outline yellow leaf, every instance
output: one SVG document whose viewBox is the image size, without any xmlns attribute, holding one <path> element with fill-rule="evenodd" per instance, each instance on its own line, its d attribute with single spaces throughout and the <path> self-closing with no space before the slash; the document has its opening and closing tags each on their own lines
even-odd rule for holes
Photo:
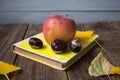
<svg viewBox="0 0 120 80">
<path fill-rule="evenodd" d="M 7 63 L 2 62 L 1 60 L 0 63 L 0 74 L 3 74 L 4 75 L 14 71 L 20 70 L 21 68 L 15 66 Z"/>
<path fill-rule="evenodd" d="M 81 40 L 84 40 L 89 38 L 93 36 L 94 32 L 95 31 L 76 31 L 75 38 L 77 38 Z"/>
<path fill-rule="evenodd" d="M 111 70 L 112 75 L 113 74 L 117 74 L 120 75 L 120 67 L 113 67 Z"/>
</svg>

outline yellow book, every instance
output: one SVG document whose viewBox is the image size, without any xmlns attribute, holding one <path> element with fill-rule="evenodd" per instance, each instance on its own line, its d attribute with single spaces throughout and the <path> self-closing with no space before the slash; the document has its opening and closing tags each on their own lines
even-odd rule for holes
<svg viewBox="0 0 120 80">
<path fill-rule="evenodd" d="M 96 42 L 95 41 L 96 38 L 98 38 L 98 35 L 94 35 L 90 38 L 86 40 L 82 41 L 81 42 L 82 47 L 81 51 L 80 51 L 77 53 L 75 53 L 68 49 L 64 53 L 58 54 L 55 53 L 47 43 L 44 38 L 43 33 L 38 33 L 40 34 L 37 34 L 21 41 L 16 43 L 12 45 L 13 52 L 17 54 L 30 59 L 41 63 L 47 65 L 56 69 L 63 70 L 67 69 L 70 66 L 84 55 L 88 51 L 95 46 Z M 29 39 L 32 37 L 36 37 L 42 40 L 43 42 L 43 48 L 41 49 L 35 49 L 31 48 L 31 46 L 29 44 Z"/>
</svg>

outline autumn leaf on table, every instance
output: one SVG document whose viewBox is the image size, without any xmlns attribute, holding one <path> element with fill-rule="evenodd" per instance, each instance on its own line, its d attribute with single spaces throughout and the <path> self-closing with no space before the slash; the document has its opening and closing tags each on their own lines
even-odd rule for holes
<svg viewBox="0 0 120 80">
<path fill-rule="evenodd" d="M 120 67 L 117 67 L 113 65 L 107 60 L 102 51 L 96 56 L 98 57 L 95 57 L 93 61 L 92 61 L 90 66 L 89 67 L 89 75 L 91 76 L 95 76 L 96 77 L 105 75 L 116 74 L 120 75 Z"/>
<path fill-rule="evenodd" d="M 15 71 L 22 69 L 20 68 L 15 66 L 7 63 L 5 63 L 1 61 L 0 62 L 0 74 L 5 75 L 7 78 L 7 74 L 8 74 Z M 9 80 L 9 79 L 8 78 L 8 80 Z"/>
<path fill-rule="evenodd" d="M 76 31 L 75 38 L 85 41 L 83 40 L 86 40 L 90 38 L 94 35 L 94 31 Z"/>
</svg>

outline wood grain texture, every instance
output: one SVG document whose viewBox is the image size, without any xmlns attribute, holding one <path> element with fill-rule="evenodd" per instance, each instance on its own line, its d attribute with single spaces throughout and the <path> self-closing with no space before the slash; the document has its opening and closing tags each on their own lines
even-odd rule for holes
<svg viewBox="0 0 120 80">
<path fill-rule="evenodd" d="M 92 49 L 85 55 L 79 60 L 75 63 L 69 68 L 68 67 L 67 72 L 69 80 L 109 80 L 109 78 L 107 76 L 103 77 L 99 77 L 97 78 L 89 76 L 88 71 L 89 66 L 91 62 L 97 55 L 100 50 L 101 49 L 97 46 L 96 46 Z M 79 25 L 77 30 L 81 30 L 82 28 L 83 31 L 87 29 L 85 29 L 85 24 L 81 24 L 80 27 Z"/>
<path fill-rule="evenodd" d="M 107 52 L 105 56 L 107 57 L 107 58 L 113 65 L 120 66 L 119 59 L 120 61 L 120 53 L 119 55 L 120 49 L 120 41 L 119 43 L 120 39 L 119 32 L 120 29 L 118 29 L 120 25 L 119 22 L 115 23 L 115 22 L 112 23 L 108 22 L 104 21 L 106 22 L 91 23 L 87 24 L 83 24 L 82 27 L 84 27 L 84 30 L 94 30 L 96 34 L 99 34 L 100 36 L 98 41 L 99 41 L 101 45 L 103 45 Z M 90 77 L 88 73 L 88 68 L 92 60 L 97 56 L 101 49 L 99 46 L 96 46 L 91 50 L 83 57 L 79 60 L 72 66 L 67 70 L 67 72 L 69 80 L 77 80 L 75 79 L 80 80 L 108 80 L 110 79 L 106 76 L 96 78 L 94 77 Z M 116 75 L 112 76 L 114 75 L 109 76 L 113 79 L 111 80 L 120 80 L 120 78 Z"/>
<path fill-rule="evenodd" d="M 76 11 L 78 12 L 70 11 L 72 12 L 67 12 L 61 11 L 63 12 L 59 12 L 55 11 L 57 12 L 0 12 L 0 24 L 9 24 L 7 23 L 11 24 L 24 23 L 39 24 L 43 24 L 46 19 L 50 16 L 53 15 L 57 15 L 55 14 L 60 15 L 66 16 L 67 14 L 68 16 L 68 17 L 73 19 L 76 23 L 88 23 L 102 21 L 106 20 L 111 21 L 120 21 L 120 12 L 93 12 L 95 11 L 87 12 L 82 12 Z"/>
<path fill-rule="evenodd" d="M 110 79 L 106 76 L 98 77 L 93 77 L 89 76 L 88 71 L 88 67 L 89 67 L 91 62 L 98 54 L 101 49 L 100 47 L 96 45 L 93 49 L 92 49 L 85 55 L 79 60 L 66 70 L 64 71 L 60 71 L 47 66 L 37 62 L 31 60 L 17 55 L 12 52 L 11 46 L 12 44 L 17 42 L 34 35 L 39 33 L 42 32 L 42 24 L 7 24 L 5 25 L 0 25 L 0 60 L 4 61 L 5 62 L 13 64 L 22 68 L 22 72 L 21 72 L 18 74 L 11 73 L 9 76 L 10 78 L 10 80 L 108 80 Z M 120 53 L 119 55 L 120 49 L 120 33 L 119 35 L 120 30 L 119 25 L 120 27 L 120 22 L 111 22 L 103 21 L 105 22 L 90 23 L 86 24 L 82 23 L 81 24 L 77 24 L 77 30 L 83 31 L 84 30 L 94 30 L 96 34 L 99 34 L 100 36 L 98 40 L 100 43 L 100 44 L 104 46 L 104 47 L 107 51 L 106 56 L 109 61 L 113 64 L 120 67 Z M 120 80 L 120 77 L 117 75 L 110 75 L 111 79 L 114 80 Z"/>
<path fill-rule="evenodd" d="M 11 64 L 15 64 L 14 63 L 16 59 L 16 54 L 12 52 L 11 45 L 12 47 L 12 44 L 17 42 L 21 40 L 22 40 L 23 37 L 25 33 L 27 28 L 27 24 L 8 24 L 4 25 L 0 25 L 0 60 L 7 63 Z M 6 80 L 5 76 L 2 77 L 4 78 L 0 78 L 0 80 Z M 0 77 L 2 76 L 1 74 Z"/>
<path fill-rule="evenodd" d="M 119 50 L 120 46 L 120 40 L 119 31 L 120 29 L 119 28 L 120 24 L 113 22 L 115 23 L 105 22 L 100 22 L 98 23 L 94 24 L 96 23 L 94 23 L 90 25 L 85 25 L 85 27 L 87 30 L 91 29 L 95 31 L 95 33 L 99 34 L 100 36 L 100 40 L 102 43 L 102 44 L 107 51 L 106 55 L 114 65 L 119 66 L 120 64 L 120 62 L 118 61 L 120 57 L 120 53 L 119 55 L 120 49 Z"/>
<path fill-rule="evenodd" d="M 1 0 L 0 3 L 0 11 L 48 11 L 63 10 L 74 10 L 72 11 L 77 10 L 120 10 L 120 1 L 118 0 L 90 0 L 92 1 L 86 0 L 51 0 L 53 1 L 49 0 L 9 0 L 11 1 L 5 0 Z"/>
<path fill-rule="evenodd" d="M 60 15 L 64 15 L 64 16 L 68 14 L 69 16 L 70 17 L 74 19 L 77 23 L 83 23 L 94 22 L 106 20 L 111 21 L 120 21 L 120 0 L 86 0 L 51 0 L 53 1 L 49 0 L 9 0 L 11 1 L 5 0 L 0 0 L 0 24 L 6 24 L 24 23 L 28 23 L 35 24 L 35 23 L 39 24 L 43 24 L 44 20 L 50 16 L 51 15 L 57 14 Z"/>
<path fill-rule="evenodd" d="M 15 25 L 6 25 L 0 26 L 0 60 L 2 60 L 9 63 L 14 63 L 14 62 L 16 55 L 17 54 L 13 54 L 11 49 L 11 45 L 14 43 L 18 42 L 18 41 L 22 40 L 22 39 L 24 35 L 25 30 L 27 27 L 27 25 L 17 24 Z M 20 32 L 23 31 L 22 33 Z"/>
</svg>

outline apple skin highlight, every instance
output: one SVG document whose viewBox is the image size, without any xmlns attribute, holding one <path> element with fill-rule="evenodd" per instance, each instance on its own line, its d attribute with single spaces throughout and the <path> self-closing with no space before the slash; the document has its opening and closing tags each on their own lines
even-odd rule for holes
<svg viewBox="0 0 120 80">
<path fill-rule="evenodd" d="M 43 25 L 43 31 L 44 37 L 48 44 L 51 45 L 51 42 L 56 39 L 58 39 L 62 40 L 66 43 L 68 43 L 74 38 L 76 30 L 76 24 L 74 20 L 67 17 L 66 17 L 59 15 L 55 15 L 51 16 L 47 19 L 46 20 Z"/>
</svg>

